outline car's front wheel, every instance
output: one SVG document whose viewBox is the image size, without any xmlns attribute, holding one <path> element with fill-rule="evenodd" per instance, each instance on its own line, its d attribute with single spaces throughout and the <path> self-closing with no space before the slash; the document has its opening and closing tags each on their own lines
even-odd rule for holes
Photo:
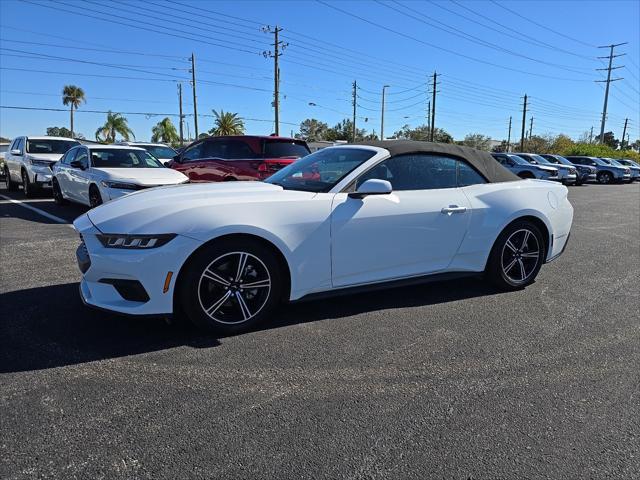
<svg viewBox="0 0 640 480">
<path fill-rule="evenodd" d="M 27 172 L 24 169 L 22 172 L 22 180 L 23 192 L 26 197 L 30 198 L 34 197 L 37 192 L 38 188 L 36 184 L 30 182 Z"/>
<path fill-rule="evenodd" d="M 488 278 L 498 287 L 505 290 L 514 290 L 523 288 L 533 283 L 545 259 L 546 251 L 543 235 L 535 224 L 525 219 L 511 223 L 497 238 L 490 255 L 485 272 Z"/>
<path fill-rule="evenodd" d="M 9 171 L 8 167 L 5 165 L 4 173 L 5 177 L 5 186 L 8 191 L 16 191 L 18 188 L 18 183 L 12 181 Z"/>
<path fill-rule="evenodd" d="M 91 185 L 89 189 L 89 198 L 90 208 L 94 208 L 102 204 L 103 202 L 100 192 L 97 186 L 93 185 Z"/>
<path fill-rule="evenodd" d="M 194 325 L 226 335 L 239 333 L 249 330 L 267 318 L 281 300 L 285 278 L 277 257 L 271 249 L 250 239 L 223 239 L 198 251 L 188 262 L 178 281 L 176 296 L 180 308 Z"/>
<path fill-rule="evenodd" d="M 65 205 L 67 202 L 62 193 L 58 182 L 56 178 L 53 178 L 52 182 L 52 186 L 54 202 L 58 205 Z"/>
<path fill-rule="evenodd" d="M 602 184 L 609 184 L 613 182 L 613 175 L 609 172 L 604 171 L 606 172 L 600 172 L 597 177 L 597 181 Z"/>
</svg>

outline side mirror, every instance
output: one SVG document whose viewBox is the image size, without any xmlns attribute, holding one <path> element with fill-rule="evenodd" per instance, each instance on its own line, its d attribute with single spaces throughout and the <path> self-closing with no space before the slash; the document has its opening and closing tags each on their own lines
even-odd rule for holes
<svg viewBox="0 0 640 480">
<path fill-rule="evenodd" d="M 12 149 L 10 152 L 11 155 L 21 155 L 22 153 L 20 149 Z"/>
<path fill-rule="evenodd" d="M 181 163 L 181 156 L 182 155 L 178 154 L 176 155 L 172 158 L 172 162 L 173 161 L 177 163 Z"/>
<path fill-rule="evenodd" d="M 384 195 L 392 193 L 392 186 L 390 182 L 385 180 L 375 179 L 369 179 L 360 185 L 356 191 L 348 194 L 349 198 L 361 199 L 367 196 L 372 195 Z"/>
<path fill-rule="evenodd" d="M 72 168 L 77 168 L 83 170 L 85 169 L 85 166 L 83 162 L 78 160 L 75 160 L 69 163 Z"/>
</svg>

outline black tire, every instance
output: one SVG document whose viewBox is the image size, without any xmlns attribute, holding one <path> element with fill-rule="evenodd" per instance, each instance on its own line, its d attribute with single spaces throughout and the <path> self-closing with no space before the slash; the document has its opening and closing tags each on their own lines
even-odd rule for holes
<svg viewBox="0 0 640 480">
<path fill-rule="evenodd" d="M 102 204 L 103 202 L 100 192 L 97 186 L 95 185 L 91 185 L 89 189 L 89 196 L 90 208 L 94 208 Z"/>
<path fill-rule="evenodd" d="M 5 164 L 4 174 L 5 176 L 5 186 L 8 191 L 14 191 L 18 190 L 18 183 L 11 180 L 11 179 L 8 168 Z"/>
<path fill-rule="evenodd" d="M 609 184 L 613 183 L 613 176 L 610 172 L 606 171 L 602 172 L 597 173 L 597 179 L 598 183 L 603 184 Z"/>
<path fill-rule="evenodd" d="M 30 182 L 27 173 L 24 169 L 22 172 L 22 184 L 24 196 L 28 198 L 32 198 L 36 196 L 36 195 L 39 190 L 37 184 Z"/>
<path fill-rule="evenodd" d="M 524 288 L 534 282 L 546 257 L 546 244 L 540 229 L 532 222 L 525 220 L 517 220 L 505 228 L 498 237 L 491 251 L 485 272 L 486 277 L 501 290 L 516 290 Z M 537 256 L 532 255 L 537 252 Z"/>
<path fill-rule="evenodd" d="M 52 180 L 53 199 L 56 204 L 61 206 L 67 204 L 68 202 L 64 197 L 62 193 L 58 182 L 55 176 Z"/>
<path fill-rule="evenodd" d="M 250 239 L 223 239 L 200 250 L 191 257 L 180 274 L 179 283 L 176 287 L 176 310 L 182 311 L 195 326 L 223 335 L 231 335 L 248 331 L 265 320 L 282 299 L 283 287 L 286 283 L 286 277 L 276 255 L 270 248 Z M 245 254 L 244 270 L 239 271 L 239 264 Z M 263 284 L 251 290 L 243 285 Z M 215 273 L 215 278 L 209 275 Z"/>
</svg>

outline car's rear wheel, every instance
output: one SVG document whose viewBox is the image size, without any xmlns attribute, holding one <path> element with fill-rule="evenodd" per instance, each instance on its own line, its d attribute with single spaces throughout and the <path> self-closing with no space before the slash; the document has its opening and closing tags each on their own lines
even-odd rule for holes
<svg viewBox="0 0 640 480">
<path fill-rule="evenodd" d="M 10 176 L 8 167 L 5 165 L 4 173 L 5 177 L 5 186 L 8 191 L 16 191 L 18 188 L 18 183 L 15 182 L 11 180 L 11 176 Z"/>
<path fill-rule="evenodd" d="M 103 202 L 99 189 L 94 185 L 91 185 L 89 189 L 89 198 L 90 208 L 94 208 L 102 204 Z"/>
<path fill-rule="evenodd" d="M 603 171 L 605 172 L 602 172 L 598 173 L 597 178 L 598 183 L 605 184 L 611 184 L 613 181 L 613 175 L 609 172 Z"/>
<path fill-rule="evenodd" d="M 58 205 L 65 205 L 67 202 L 62 193 L 58 182 L 56 178 L 53 178 L 52 183 L 53 196 L 54 202 Z"/>
<path fill-rule="evenodd" d="M 22 180 L 23 192 L 26 197 L 30 198 L 34 197 L 38 190 L 37 184 L 30 182 L 27 173 L 24 169 L 22 172 Z"/>
<path fill-rule="evenodd" d="M 546 250 L 543 236 L 539 228 L 532 222 L 525 220 L 521 220 L 512 223 L 501 233 L 493 246 L 485 272 L 488 278 L 498 287 L 505 290 L 514 290 L 523 288 L 533 283 L 544 261 Z"/>
<path fill-rule="evenodd" d="M 247 331 L 266 319 L 280 301 L 285 277 L 277 257 L 269 248 L 250 239 L 223 240 L 198 251 L 189 261 L 180 277 L 177 293 L 178 306 L 196 326 L 227 335 Z"/>
</svg>

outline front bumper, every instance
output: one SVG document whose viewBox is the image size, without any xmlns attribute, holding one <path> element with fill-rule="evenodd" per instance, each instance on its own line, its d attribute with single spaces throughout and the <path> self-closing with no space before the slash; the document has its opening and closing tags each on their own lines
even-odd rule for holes
<svg viewBox="0 0 640 480">
<path fill-rule="evenodd" d="M 47 166 L 31 166 L 27 171 L 31 182 L 35 184 L 41 188 L 51 188 L 52 184 L 52 173 L 51 169 Z"/>
<path fill-rule="evenodd" d="M 79 247 L 76 253 L 79 267 L 83 275 L 80 285 L 80 292 L 83 302 L 88 306 L 119 313 L 133 315 L 170 315 L 173 311 L 173 294 L 176 280 L 180 269 L 190 254 L 203 243 L 199 241 L 179 235 L 164 246 L 147 250 L 105 248 L 96 236 L 100 231 L 93 225 L 85 213 L 74 222 L 74 227 L 81 235 L 84 246 Z M 149 299 L 139 298 L 133 301 L 122 287 L 122 283 L 139 284 Z M 172 272 L 171 280 L 166 291 L 164 287 L 168 272 Z"/>
</svg>

